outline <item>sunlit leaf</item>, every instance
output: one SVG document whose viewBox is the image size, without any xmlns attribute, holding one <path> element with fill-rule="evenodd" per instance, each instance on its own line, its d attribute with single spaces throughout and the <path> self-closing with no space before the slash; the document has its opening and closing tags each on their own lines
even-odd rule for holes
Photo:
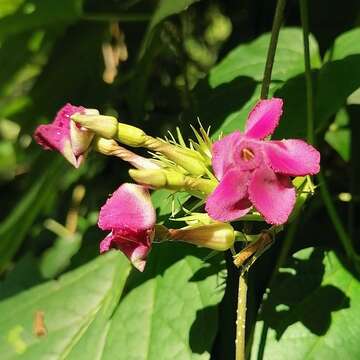
<svg viewBox="0 0 360 360">
<path fill-rule="evenodd" d="M 360 335 L 360 282 L 347 269 L 334 252 L 327 252 L 321 249 L 308 248 L 295 254 L 286 266 L 279 272 L 269 295 L 263 306 L 263 311 L 256 326 L 251 359 L 303 360 L 322 359 L 357 359 L 360 355 L 360 350 L 357 340 Z"/>
</svg>

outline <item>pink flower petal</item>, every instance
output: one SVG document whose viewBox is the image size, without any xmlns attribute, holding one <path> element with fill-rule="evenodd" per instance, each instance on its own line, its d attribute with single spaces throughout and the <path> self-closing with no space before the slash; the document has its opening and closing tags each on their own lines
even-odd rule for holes
<svg viewBox="0 0 360 360">
<path fill-rule="evenodd" d="M 254 206 L 263 216 L 267 223 L 279 225 L 286 222 L 295 204 L 296 197 L 296 193 L 295 189 L 291 183 L 289 177 L 275 173 L 270 169 L 265 166 L 254 171 L 248 188 L 250 200 Z"/>
<path fill-rule="evenodd" d="M 52 123 L 52 124 L 63 128 L 70 129 L 70 118 L 73 114 L 78 113 L 84 113 L 85 109 L 84 107 L 80 106 L 75 106 L 69 103 L 67 103 L 58 111 L 55 118 Z"/>
<path fill-rule="evenodd" d="M 268 165 L 276 172 L 292 176 L 302 176 L 310 174 L 317 174 L 320 169 L 320 153 L 312 146 L 301 140 L 290 139 L 292 140 L 273 141 L 265 142 L 263 145 L 263 150 L 265 154 L 265 158 Z"/>
<path fill-rule="evenodd" d="M 43 125 L 38 126 L 34 134 L 34 137 L 37 143 L 47 150 L 53 150 L 58 151 L 75 167 L 79 167 L 85 158 L 84 155 L 89 147 L 94 134 L 88 131 L 85 131 L 77 127 L 75 123 L 70 118 L 70 116 L 77 112 L 84 112 L 86 108 L 70 105 L 72 104 L 67 104 L 59 110 L 55 118 L 51 124 Z"/>
<path fill-rule="evenodd" d="M 213 192 L 207 199 L 205 208 L 211 218 L 220 221 L 231 221 L 245 215 L 251 209 L 251 204 L 247 198 L 247 186 L 249 181 L 250 173 L 246 171 L 242 171 L 237 169 L 229 169 L 223 177 L 220 183 Z"/>
<path fill-rule="evenodd" d="M 109 251 L 111 248 L 114 237 L 111 231 L 100 243 L 100 253 L 103 253 Z"/>
<path fill-rule="evenodd" d="M 135 231 L 139 231 L 151 229 L 155 225 L 156 217 L 155 211 L 151 202 L 150 194 L 145 187 L 135 184 L 125 183 L 119 187 L 107 201 L 105 205 L 101 208 L 99 217 L 98 226 L 104 230 L 127 229 L 131 229 Z"/>
<path fill-rule="evenodd" d="M 261 100 L 258 102 L 250 113 L 247 120 L 245 128 L 245 134 L 246 136 L 258 139 L 262 139 L 269 135 L 273 133 L 275 129 L 278 125 L 282 112 L 283 101 L 279 98 L 273 98 L 266 100 Z"/>
<path fill-rule="evenodd" d="M 65 139 L 69 139 L 69 133 L 68 129 L 56 126 L 52 124 L 47 125 L 42 125 L 38 126 L 34 134 L 34 137 L 37 143 L 47 150 L 56 150 L 62 152 L 64 147 L 64 143 Z"/>
<path fill-rule="evenodd" d="M 212 147 L 212 165 L 214 172 L 216 176 L 219 180 L 224 176 L 225 172 L 236 165 L 234 158 L 238 143 L 243 139 L 243 135 L 238 130 L 232 133 L 215 142 Z"/>
<path fill-rule="evenodd" d="M 138 233 L 134 233 L 130 231 L 127 234 L 124 230 L 119 232 L 111 232 L 101 241 L 100 246 L 100 253 L 108 251 L 112 248 L 117 249 L 123 252 L 137 269 L 142 272 L 146 264 L 146 259 L 151 247 L 151 239 L 152 233 L 145 231 Z"/>
</svg>

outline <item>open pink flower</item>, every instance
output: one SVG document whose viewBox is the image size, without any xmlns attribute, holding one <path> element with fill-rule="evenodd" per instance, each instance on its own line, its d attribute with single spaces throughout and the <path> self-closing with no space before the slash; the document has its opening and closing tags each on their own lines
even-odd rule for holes
<svg viewBox="0 0 360 360">
<path fill-rule="evenodd" d="M 125 183 L 118 188 L 107 201 L 100 211 L 98 226 L 103 230 L 109 230 L 111 231 L 100 244 L 100 252 L 102 253 L 114 248 L 121 250 L 130 260 L 138 270 L 143 271 L 146 263 L 146 258 L 149 251 L 154 234 L 154 228 L 156 220 L 156 216 L 148 190 L 144 187 L 136 184 Z"/>
<path fill-rule="evenodd" d="M 52 123 L 38 126 L 35 132 L 34 137 L 37 143 L 47 150 L 55 150 L 60 152 L 74 167 L 78 168 L 84 160 L 84 156 L 89 147 L 93 137 L 94 133 L 76 124 L 70 117 L 75 113 L 86 113 L 87 109 L 81 106 L 74 106 L 68 103 L 60 109 Z"/>
<path fill-rule="evenodd" d="M 277 126 L 282 112 L 283 100 L 276 98 L 268 100 L 260 100 L 250 113 L 245 126 L 245 132 L 236 131 L 213 144 L 212 152 L 213 156 L 212 163 L 215 174 L 220 181 L 219 185 L 207 199 L 206 210 L 211 217 L 220 221 L 231 221 L 246 215 L 253 205 L 263 216 L 268 223 L 280 225 L 286 222 L 294 206 L 296 199 L 296 192 L 289 176 L 301 176 L 319 173 L 320 154 L 315 148 L 303 141 L 295 139 L 277 141 L 263 140 L 268 136 L 272 134 Z"/>
</svg>

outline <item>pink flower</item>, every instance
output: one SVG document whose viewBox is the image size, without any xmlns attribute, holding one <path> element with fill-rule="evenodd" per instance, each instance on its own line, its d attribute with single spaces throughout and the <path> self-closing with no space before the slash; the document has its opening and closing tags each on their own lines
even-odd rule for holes
<svg viewBox="0 0 360 360">
<path fill-rule="evenodd" d="M 78 168 L 84 160 L 84 156 L 89 147 L 93 137 L 94 133 L 78 125 L 69 118 L 75 113 L 86 113 L 87 109 L 81 106 L 74 106 L 68 103 L 60 109 L 55 118 L 51 124 L 43 125 L 38 126 L 35 132 L 34 137 L 37 143 L 47 150 L 55 150 L 60 152 L 74 167 Z"/>
<path fill-rule="evenodd" d="M 220 181 L 214 192 L 207 198 L 206 210 L 212 218 L 221 221 L 231 221 L 246 215 L 253 205 L 263 216 L 267 223 L 280 225 L 286 222 L 294 206 L 296 199 L 296 192 L 289 176 L 301 176 L 319 173 L 320 154 L 315 148 L 303 141 L 295 139 L 278 141 L 263 140 L 268 136 L 272 134 L 277 126 L 282 112 L 283 100 L 276 98 L 272 99 L 259 101 L 249 115 L 246 124 L 244 133 L 237 131 L 214 143 L 212 150 L 213 155 L 212 164 L 215 174 Z"/>
<path fill-rule="evenodd" d="M 102 253 L 114 248 L 121 250 L 130 260 L 138 270 L 143 271 L 146 263 L 146 258 L 149 251 L 154 234 L 154 228 L 156 220 L 156 214 L 151 202 L 150 194 L 146 188 L 135 184 L 125 183 L 119 187 L 107 201 L 100 211 L 98 226 L 103 230 L 109 230 L 111 231 L 100 244 L 100 252 Z"/>
</svg>

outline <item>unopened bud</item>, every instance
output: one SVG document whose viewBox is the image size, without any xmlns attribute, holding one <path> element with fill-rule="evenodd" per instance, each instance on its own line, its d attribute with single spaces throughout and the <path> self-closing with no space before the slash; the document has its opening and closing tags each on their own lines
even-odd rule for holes
<svg viewBox="0 0 360 360">
<path fill-rule="evenodd" d="M 161 240 L 181 241 L 193 244 L 202 247 L 204 247 L 219 251 L 224 251 L 233 246 L 235 239 L 235 233 L 233 227 L 229 224 L 220 222 L 207 225 L 202 225 L 190 226 L 179 229 L 166 229 L 164 226 L 156 227 L 155 233 L 155 237 Z"/>
<path fill-rule="evenodd" d="M 136 154 L 121 146 L 114 140 L 110 139 L 101 138 L 97 137 L 94 141 L 94 147 L 96 151 L 105 155 L 110 156 L 115 156 L 123 160 L 128 162 L 136 168 L 139 169 L 160 169 L 160 166 L 156 162 L 151 159 L 146 158 Z"/>
<path fill-rule="evenodd" d="M 141 184 L 150 186 L 154 188 L 164 188 L 172 190 L 186 191 L 195 192 L 199 192 L 206 195 L 211 193 L 217 185 L 215 181 L 206 179 L 198 178 L 194 178 L 172 170 L 159 169 L 157 170 L 139 170 L 131 169 L 128 174 L 137 182 Z"/>
<path fill-rule="evenodd" d="M 116 118 L 112 116 L 101 115 L 93 113 L 87 113 L 83 114 L 77 113 L 73 115 L 72 114 L 71 119 L 75 122 L 85 128 L 92 131 L 97 135 L 106 139 L 110 139 L 114 138 L 117 134 L 118 122 Z"/>
<path fill-rule="evenodd" d="M 118 126 L 117 139 L 123 144 L 133 147 L 143 147 L 147 136 L 143 130 L 139 128 L 127 124 L 121 123 L 119 123 Z"/>
<path fill-rule="evenodd" d="M 206 171 L 206 166 L 199 155 L 195 150 L 183 148 L 179 146 L 173 145 L 159 139 L 153 138 L 147 135 L 146 141 L 143 146 L 153 151 L 159 152 L 169 159 L 189 172 L 191 175 L 200 176 L 204 175 Z"/>
</svg>

